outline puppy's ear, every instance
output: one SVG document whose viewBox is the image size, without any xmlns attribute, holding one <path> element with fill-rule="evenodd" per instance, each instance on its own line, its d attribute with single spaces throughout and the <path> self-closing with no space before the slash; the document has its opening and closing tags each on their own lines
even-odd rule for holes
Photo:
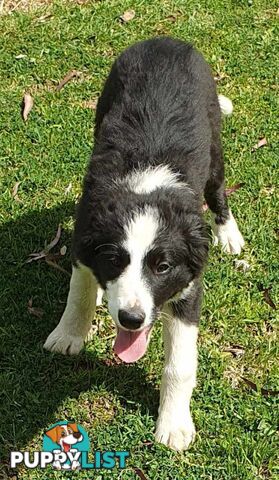
<svg viewBox="0 0 279 480">
<path fill-rule="evenodd" d="M 54 443 L 58 443 L 59 433 L 59 426 L 57 426 L 45 432 L 45 436 L 46 434 Z"/>
<path fill-rule="evenodd" d="M 187 216 L 187 226 L 184 232 L 184 236 L 187 248 L 187 253 L 189 265 L 194 274 L 198 274 L 201 273 L 207 259 L 209 246 L 209 230 L 202 217 L 195 214 L 191 214 Z"/>
<path fill-rule="evenodd" d="M 68 426 L 74 431 L 72 432 L 77 432 L 79 431 L 76 423 L 68 423 L 67 426 Z"/>
</svg>

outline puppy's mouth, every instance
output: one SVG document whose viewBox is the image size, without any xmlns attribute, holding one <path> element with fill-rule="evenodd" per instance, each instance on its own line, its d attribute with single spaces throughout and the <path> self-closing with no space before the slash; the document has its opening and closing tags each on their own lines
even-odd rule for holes
<svg viewBox="0 0 279 480">
<path fill-rule="evenodd" d="M 71 447 L 71 445 L 63 441 L 62 442 L 64 451 L 67 453 L 70 449 Z"/>
<path fill-rule="evenodd" d="M 149 342 L 149 338 L 152 327 L 151 325 L 146 327 L 140 331 L 129 331 L 121 329 L 117 327 L 117 334 L 114 345 L 113 349 L 119 358 L 126 363 L 131 363 L 136 361 L 140 359 L 145 354 Z"/>
</svg>

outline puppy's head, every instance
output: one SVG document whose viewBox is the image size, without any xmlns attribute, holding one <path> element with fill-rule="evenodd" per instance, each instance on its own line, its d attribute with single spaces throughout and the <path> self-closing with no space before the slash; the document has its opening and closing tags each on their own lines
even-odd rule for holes
<svg viewBox="0 0 279 480">
<path fill-rule="evenodd" d="M 58 425 L 47 431 L 46 434 L 53 442 L 61 446 L 61 449 L 66 452 L 70 450 L 71 446 L 83 440 L 83 436 L 79 430 L 76 423 L 70 423 L 66 424 Z"/>
<path fill-rule="evenodd" d="M 152 325 L 162 306 L 171 299 L 180 295 L 201 272 L 207 256 L 208 240 L 204 224 L 201 216 L 185 208 L 187 197 L 180 187 L 175 194 L 166 189 L 144 192 L 137 192 L 117 186 L 108 190 L 101 195 L 99 190 L 95 190 L 95 196 L 87 190 L 82 199 L 77 220 L 74 244 L 76 258 L 82 263 L 90 267 L 101 285 L 106 290 L 109 311 L 116 324 L 118 333 L 115 344 L 115 352 L 126 362 L 136 361 L 145 353 Z M 190 206 L 194 203 L 192 191 L 189 200 Z"/>
</svg>

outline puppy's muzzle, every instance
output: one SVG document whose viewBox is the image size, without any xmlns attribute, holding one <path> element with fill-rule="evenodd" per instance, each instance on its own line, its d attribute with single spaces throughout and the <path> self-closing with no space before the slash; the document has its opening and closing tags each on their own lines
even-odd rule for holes
<svg viewBox="0 0 279 480">
<path fill-rule="evenodd" d="M 119 310 L 118 315 L 119 322 L 121 325 L 127 329 L 132 330 L 136 330 L 140 328 L 143 324 L 145 319 L 145 313 L 138 307 L 133 307 L 128 310 L 124 310 L 124 309 Z"/>
</svg>

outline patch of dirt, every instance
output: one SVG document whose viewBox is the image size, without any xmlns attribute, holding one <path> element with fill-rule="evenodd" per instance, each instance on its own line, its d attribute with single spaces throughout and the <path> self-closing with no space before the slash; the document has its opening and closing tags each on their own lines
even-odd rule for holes
<svg viewBox="0 0 279 480">
<path fill-rule="evenodd" d="M 0 14 L 10 14 L 15 11 L 19 11 L 30 12 L 46 6 L 54 4 L 54 0 L 0 0 Z M 81 5 L 89 2 L 89 0 L 65 0 L 64 3 Z"/>
</svg>

